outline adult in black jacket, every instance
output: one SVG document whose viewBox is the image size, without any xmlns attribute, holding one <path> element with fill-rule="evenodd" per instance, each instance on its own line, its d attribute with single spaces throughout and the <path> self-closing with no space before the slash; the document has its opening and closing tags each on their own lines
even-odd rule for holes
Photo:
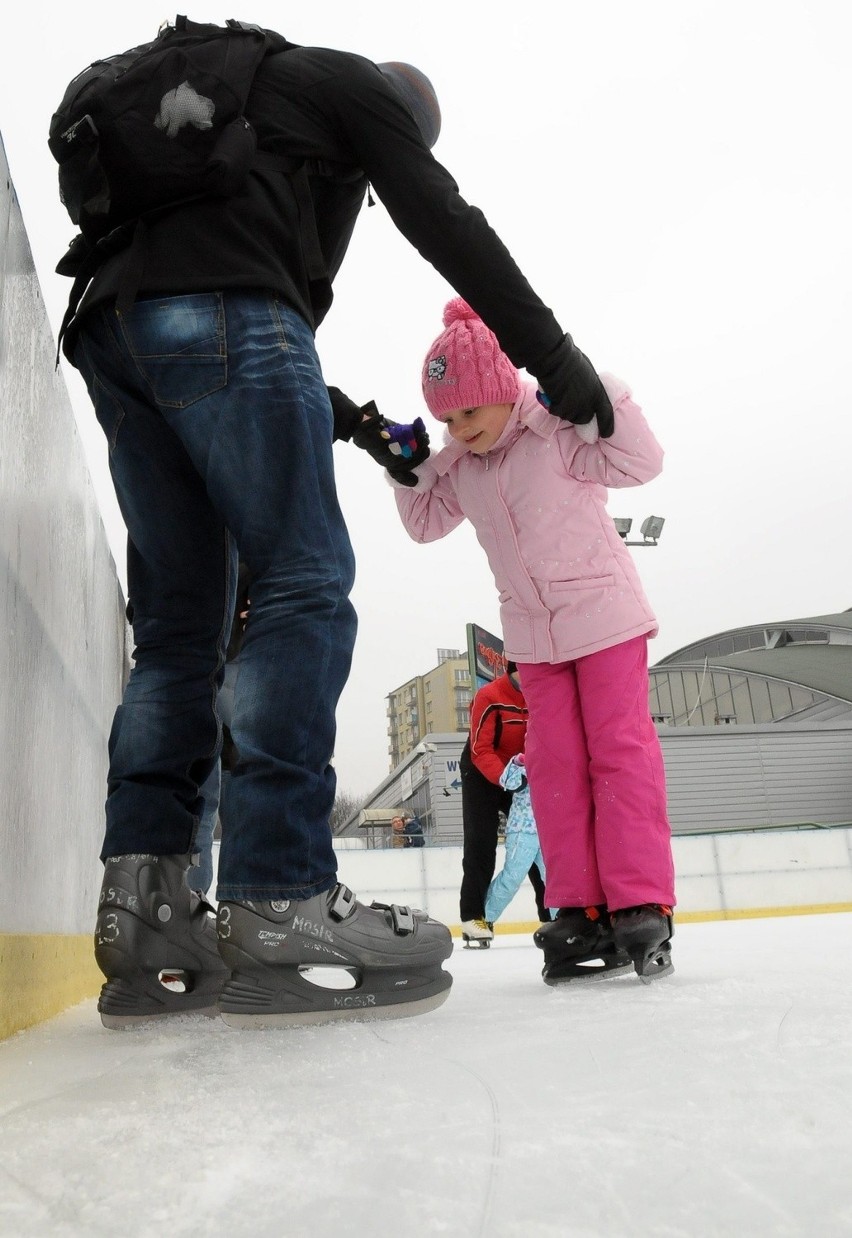
<svg viewBox="0 0 852 1238">
<path fill-rule="evenodd" d="M 197 825 L 198 791 L 218 756 L 220 733 L 214 706 L 234 604 L 238 554 L 252 572 L 252 606 L 240 659 L 232 730 L 239 757 L 227 790 L 218 882 L 220 948 L 232 973 L 219 1002 L 225 1019 L 243 1024 L 258 1016 L 285 1022 L 297 1011 L 343 1007 L 338 996 L 308 994 L 296 964 L 319 962 L 315 941 L 331 940 L 357 966 L 368 937 L 428 972 L 429 982 L 374 995 L 376 1003 L 427 1009 L 443 1000 L 450 981 L 439 965 L 452 946 L 444 926 L 360 907 L 337 881 L 329 821 L 336 785 L 331 763 L 336 703 L 348 675 L 356 622 L 350 600 L 354 561 L 334 488 L 331 407 L 313 344 L 369 183 L 400 231 L 487 322 L 512 360 L 536 376 L 557 415 L 582 423 L 596 416 L 605 435 L 612 410 L 595 372 L 527 282 L 481 212 L 463 200 L 453 178 L 430 154 L 439 114 L 429 83 L 415 71 L 328 49 L 293 47 L 264 61 L 245 109 L 264 152 L 306 159 L 322 271 L 305 240 L 307 204 L 298 179 L 259 161 L 234 197 L 191 201 L 149 219 L 143 243 L 110 256 L 97 270 L 63 341 L 66 353 L 83 374 L 110 447 L 111 470 L 128 531 L 128 584 L 134 610 L 135 664 L 111 733 L 104 889 L 120 901 L 138 897 L 134 873 L 141 863 L 146 883 L 172 889 L 171 868 L 188 862 Z M 202 952 L 186 992 L 164 998 L 150 976 L 198 944 L 190 908 L 147 911 L 145 973 L 130 932 L 113 941 L 110 898 L 101 908 L 99 961 L 109 978 L 100 1002 L 104 1021 L 202 1007 L 222 984 L 222 968 Z M 312 934 L 303 960 L 296 948 L 304 924 Z M 150 932 L 163 938 L 162 963 L 152 951 Z M 294 974 L 297 997 L 275 977 Z M 359 1014 L 366 1002 L 346 1002 L 346 1013 Z M 272 939 L 290 943 L 275 953 L 267 947 Z M 350 429 L 362 424 L 352 405 Z"/>
</svg>

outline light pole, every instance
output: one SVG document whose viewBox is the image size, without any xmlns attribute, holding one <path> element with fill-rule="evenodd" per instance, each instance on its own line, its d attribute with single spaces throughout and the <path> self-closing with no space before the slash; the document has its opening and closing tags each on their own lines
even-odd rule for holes
<svg viewBox="0 0 852 1238">
<path fill-rule="evenodd" d="M 643 541 L 627 541 L 632 525 L 632 518 L 615 517 L 614 522 L 616 530 L 627 546 L 657 546 L 666 518 L 655 516 L 650 516 L 641 523 L 640 530 Z"/>
</svg>

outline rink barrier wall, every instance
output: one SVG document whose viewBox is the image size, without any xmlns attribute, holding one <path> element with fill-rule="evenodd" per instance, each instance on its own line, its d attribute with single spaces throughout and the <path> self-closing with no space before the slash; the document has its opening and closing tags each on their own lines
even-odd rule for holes
<svg viewBox="0 0 852 1238">
<path fill-rule="evenodd" d="M 759 829 L 725 833 L 675 836 L 672 841 L 676 871 L 677 919 L 682 923 L 821 913 L 852 912 L 852 824 L 845 826 Z M 418 849 L 338 849 L 339 878 L 352 888 L 362 901 L 392 901 L 428 909 L 431 915 L 449 925 L 454 936 L 460 936 L 459 891 L 462 869 L 462 847 L 426 847 Z M 539 924 L 531 885 L 525 881 L 496 926 L 497 933 L 530 932 Z M 503 865 L 503 846 L 497 851 L 497 868 Z"/>
<path fill-rule="evenodd" d="M 107 737 L 128 664 L 123 598 L 64 379 L 55 366 L 56 351 L 21 214 L 0 137 L 0 571 L 0 737 L 0 1038 L 41 1020 L 95 992 L 103 980 L 92 959 L 92 929 L 102 871 L 98 858 L 103 832 Z"/>
</svg>

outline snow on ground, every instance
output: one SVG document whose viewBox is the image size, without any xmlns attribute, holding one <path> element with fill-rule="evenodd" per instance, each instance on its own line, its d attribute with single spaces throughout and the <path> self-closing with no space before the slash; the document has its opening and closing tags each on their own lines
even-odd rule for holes
<svg viewBox="0 0 852 1238">
<path fill-rule="evenodd" d="M 852 1235 L 852 968 L 852 915 L 827 915 L 678 926 L 675 942 L 676 975 L 645 987 L 632 975 L 549 989 L 539 980 L 541 957 L 526 937 L 499 936 L 490 952 L 457 948 L 450 962 L 456 984 L 442 1009 L 418 1019 L 282 1030 L 236 1031 L 198 1016 L 121 1033 L 102 1029 L 92 1001 L 0 1044 L 0 1234 L 9 1238 L 187 1236 L 294 1238 L 443 1235 L 447 1238 L 680 1238 Z"/>
</svg>

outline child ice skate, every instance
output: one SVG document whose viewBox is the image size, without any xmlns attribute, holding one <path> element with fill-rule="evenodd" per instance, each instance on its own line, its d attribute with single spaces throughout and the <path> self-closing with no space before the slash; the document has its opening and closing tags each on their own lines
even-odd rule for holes
<svg viewBox="0 0 852 1238">
<path fill-rule="evenodd" d="M 428 350 L 421 383 L 428 408 L 446 426 L 445 447 L 417 468 L 414 488 L 395 487 L 396 506 L 412 539 L 425 543 L 446 536 L 467 517 L 488 557 L 499 592 L 505 655 L 517 662 L 529 714 L 526 756 L 534 812 L 547 871 L 546 901 L 558 914 L 534 936 L 545 957 L 544 978 L 550 982 L 633 965 L 643 981 L 670 973 L 674 878 L 662 756 L 648 706 L 647 640 L 658 630 L 633 562 L 606 509 L 607 488 L 641 485 L 659 473 L 663 454 L 625 383 L 606 375 L 600 376 L 614 410 L 614 423 L 575 425 L 549 413 L 534 383 L 524 383 L 490 331 L 464 301 L 455 298 L 444 310 L 445 330 Z"/>
<path fill-rule="evenodd" d="M 497 921 L 516 894 L 534 863 L 545 882 L 546 872 L 533 813 L 523 753 L 510 758 L 500 778 L 500 785 L 506 790 L 514 793 L 507 821 L 505 843 L 505 856 L 502 869 L 490 883 L 485 900 L 485 919 L 492 924 Z"/>
</svg>

